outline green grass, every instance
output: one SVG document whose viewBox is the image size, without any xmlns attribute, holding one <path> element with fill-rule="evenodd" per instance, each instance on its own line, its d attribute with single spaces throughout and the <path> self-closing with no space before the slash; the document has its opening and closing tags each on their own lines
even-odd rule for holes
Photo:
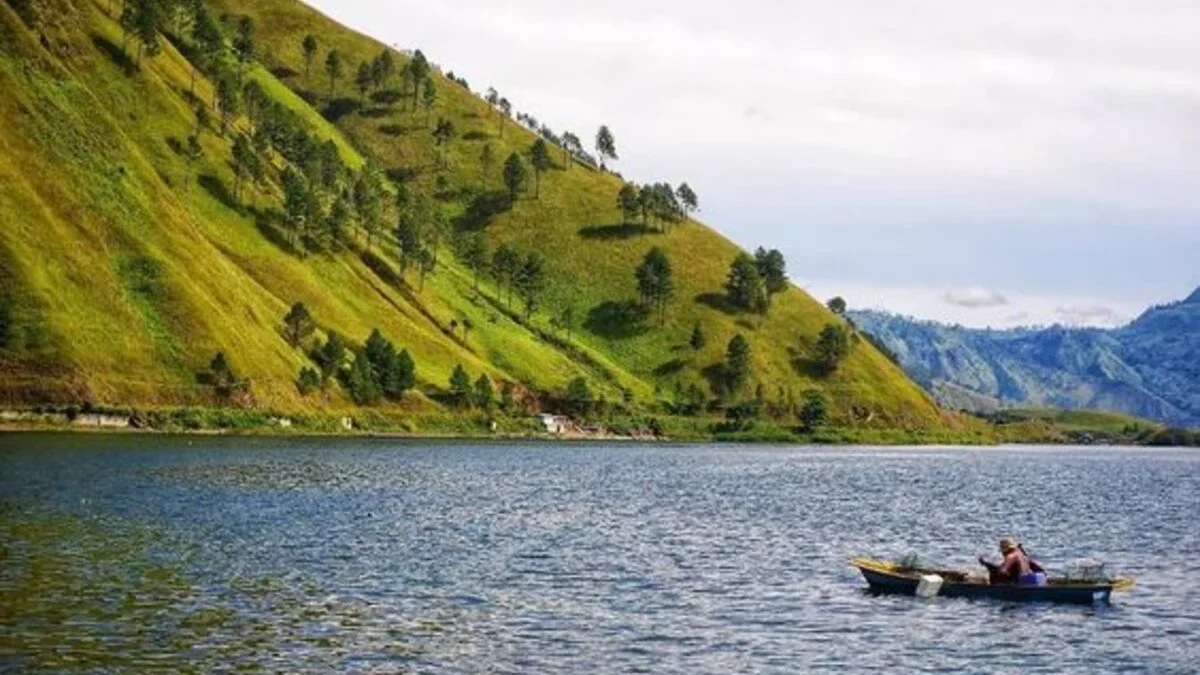
<svg viewBox="0 0 1200 675">
<path fill-rule="evenodd" d="M 366 161 L 348 142 L 338 128 L 331 124 L 313 108 L 275 77 L 258 64 L 249 70 L 248 77 L 259 83 L 271 98 L 297 114 L 321 141 L 332 140 L 337 146 L 342 159 L 350 167 L 356 169 L 361 168 Z"/>
<path fill-rule="evenodd" d="M 1165 426 L 1156 422 L 1116 412 L 1084 410 L 1031 409 L 1007 409 L 984 417 L 992 422 L 998 439 L 1005 442 L 1026 443 L 1035 442 L 1058 443 L 1083 442 L 1105 442 L 1117 444 L 1144 444 L 1155 434 L 1165 430 Z"/>
<path fill-rule="evenodd" d="M 1100 431 L 1123 433 L 1132 430 L 1162 429 L 1163 425 L 1153 421 L 1118 412 L 1085 410 L 1039 409 L 1012 409 L 1001 412 L 1002 417 L 1023 420 L 1037 420 L 1044 421 L 1069 430 Z"/>
<path fill-rule="evenodd" d="M 281 339 L 279 323 L 291 302 L 305 301 L 322 327 L 361 342 L 375 326 L 415 356 L 420 390 L 403 403 L 380 406 L 381 419 L 403 416 L 414 431 L 473 428 L 479 423 L 433 403 L 456 365 L 541 392 L 561 392 L 572 378 L 582 376 L 609 402 L 630 391 L 642 411 L 680 386 L 705 382 L 705 370 L 721 360 L 726 342 L 743 332 L 753 346 L 754 374 L 745 397 L 760 384 L 768 399 L 798 399 L 809 388 L 826 392 L 835 428 L 862 430 L 863 437 L 974 437 L 982 424 L 942 410 L 895 366 L 863 340 L 833 376 L 819 378 L 798 367 L 825 323 L 839 320 L 797 287 L 778 295 L 765 319 L 728 313 L 715 301 L 737 247 L 713 230 L 690 220 L 665 233 L 627 236 L 616 230 L 618 177 L 563 162 L 542 178 L 540 199 L 525 194 L 515 205 L 480 222 L 490 243 L 545 252 L 552 281 L 540 313 L 527 320 L 500 301 L 498 289 L 487 279 L 476 289 L 473 277 L 446 249 L 423 290 L 395 283 L 394 244 L 387 235 L 371 252 L 393 271 L 365 263 L 357 251 L 297 257 L 263 236 L 250 210 L 231 202 L 230 141 L 211 131 L 202 135 L 204 158 L 191 167 L 175 149 L 194 130 L 191 66 L 171 45 L 134 68 L 118 55 L 122 36 L 108 5 L 46 0 L 61 17 L 47 33 L 52 48 L 47 50 L 4 3 L 0 8 L 0 190 L 0 275 L 19 337 L 0 351 L 0 403 L 78 402 L 183 407 L 216 403 L 194 377 L 220 349 L 251 382 L 255 406 L 296 415 L 372 417 L 353 406 L 337 388 L 305 399 L 295 390 L 294 377 L 308 359 Z M 249 73 L 275 99 L 297 113 L 317 137 L 331 139 L 351 167 L 373 161 L 384 169 L 413 176 L 417 187 L 432 191 L 439 171 L 425 112 L 404 112 L 405 101 L 379 115 L 350 113 L 331 123 L 317 111 L 326 105 L 328 83 L 320 65 L 329 46 L 342 50 L 348 75 L 383 46 L 345 28 L 294 0 L 217 0 L 217 10 L 256 18 L 263 62 Z M 510 121 L 500 138 L 499 119 L 479 97 L 438 75 L 439 100 L 430 117 L 452 119 L 458 131 L 446 154 L 447 216 L 459 218 L 477 198 L 500 189 L 499 167 L 509 152 L 526 152 L 535 137 Z M 662 325 L 626 326 L 604 309 L 635 298 L 633 270 L 651 245 L 666 248 L 676 271 L 676 292 Z M 310 80 L 304 77 L 299 43 L 311 31 L 323 45 Z M 569 340 L 551 329 L 548 315 L 570 305 L 580 319 Z M 243 201 L 259 208 L 277 208 L 277 188 L 248 189 Z M 484 143 L 492 143 L 497 160 L 492 175 L 484 176 L 478 158 Z M 697 354 L 685 345 L 694 325 L 702 326 L 709 344 Z M 711 419 L 677 424 L 681 436 L 702 435 Z M 213 85 L 200 77 L 194 96 L 211 102 Z M 466 338 L 448 326 L 465 318 L 475 327 Z M 337 96 L 354 98 L 347 75 Z"/>
</svg>

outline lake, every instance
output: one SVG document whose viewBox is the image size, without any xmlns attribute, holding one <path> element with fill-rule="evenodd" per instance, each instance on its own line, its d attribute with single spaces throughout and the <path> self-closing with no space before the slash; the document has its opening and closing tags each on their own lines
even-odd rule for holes
<svg viewBox="0 0 1200 675">
<path fill-rule="evenodd" d="M 693 445 L 677 446 L 0 434 L 0 672 L 401 672 L 590 673 L 1001 672 L 1196 672 L 1200 659 L 1200 451 L 1093 448 L 876 449 Z M 967 567 L 1011 533 L 1051 569 L 1092 557 L 1139 580 L 1110 606 L 1080 607 L 870 596 L 848 557 L 920 555 L 923 560 Z"/>
</svg>

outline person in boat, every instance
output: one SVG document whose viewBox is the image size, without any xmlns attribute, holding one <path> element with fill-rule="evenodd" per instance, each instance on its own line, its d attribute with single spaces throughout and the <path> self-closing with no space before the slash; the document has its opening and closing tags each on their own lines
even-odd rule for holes
<svg viewBox="0 0 1200 675">
<path fill-rule="evenodd" d="M 1004 560 L 998 564 L 991 563 L 982 555 L 978 561 L 989 570 L 989 584 L 1035 585 L 1046 585 L 1046 571 L 1026 553 L 1022 544 L 1012 537 L 1004 537 L 999 541 L 999 547 Z"/>
</svg>

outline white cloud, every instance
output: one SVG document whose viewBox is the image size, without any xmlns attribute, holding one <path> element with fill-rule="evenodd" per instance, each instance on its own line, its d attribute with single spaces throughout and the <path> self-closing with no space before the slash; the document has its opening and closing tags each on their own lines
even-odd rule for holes
<svg viewBox="0 0 1200 675">
<path fill-rule="evenodd" d="M 976 287 L 966 289 L 950 291 L 941 296 L 945 303 L 959 307 L 971 309 L 999 307 L 1009 304 L 1008 298 L 998 292 Z"/>
<path fill-rule="evenodd" d="M 802 286 L 819 301 L 837 295 L 843 296 L 851 309 L 869 309 L 889 311 L 922 319 L 932 319 L 974 327 L 1008 328 L 1022 326 L 1065 324 L 1079 326 L 1113 327 L 1126 324 L 1146 308 L 1137 301 L 1119 301 L 1111 306 L 1103 305 L 1103 300 L 1092 296 L 1050 295 L 1023 293 L 1004 293 L 1005 303 L 984 303 L 950 304 L 946 302 L 946 291 L 933 287 L 908 285 L 830 284 L 802 281 Z"/>
</svg>

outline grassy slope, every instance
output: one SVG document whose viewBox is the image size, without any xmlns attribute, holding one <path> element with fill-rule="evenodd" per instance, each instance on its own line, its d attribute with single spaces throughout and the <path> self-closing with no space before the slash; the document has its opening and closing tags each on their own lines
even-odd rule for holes
<svg viewBox="0 0 1200 675">
<path fill-rule="evenodd" d="M 193 376 L 219 348 L 232 355 L 236 366 L 252 379 L 257 400 L 283 409 L 345 404 L 343 399 L 303 401 L 291 382 L 304 359 L 279 339 L 278 321 L 290 303 L 303 298 L 321 322 L 359 341 L 375 326 L 413 351 L 423 381 L 442 385 L 457 362 L 474 371 L 561 386 L 569 376 L 588 373 L 506 320 L 481 317 L 466 349 L 440 329 L 470 304 L 456 290 L 467 283 L 449 274 L 427 287 L 419 309 L 349 254 L 298 259 L 282 252 L 262 236 L 249 217 L 223 203 L 192 180 L 185 162 L 168 147 L 168 139 L 186 138 L 193 118 L 186 96 L 189 66 L 171 47 L 129 77 L 92 42 L 93 34 L 120 44 L 119 29 L 94 5 L 79 1 L 54 38 L 72 56 L 60 62 L 39 46 L 3 5 L 4 50 L 0 60 L 5 125 L 0 128 L 0 201 L 0 237 L 7 274 L 5 293 L 14 296 L 21 339 L 6 355 L 5 390 L 13 399 L 88 398 L 103 402 L 183 402 L 203 399 Z M 203 164 L 197 170 L 232 185 L 227 142 L 207 133 Z M 509 355 L 507 371 L 493 367 L 483 355 L 500 342 Z M 202 80 L 196 94 L 207 101 L 212 89 Z M 429 321 L 421 309 L 439 318 L 441 326 Z"/>
<path fill-rule="evenodd" d="M 942 413 L 901 371 L 864 343 L 830 381 L 815 381 L 791 367 L 793 352 L 804 353 L 822 326 L 835 317 L 795 287 L 776 299 L 767 320 L 732 316 L 697 300 L 704 294 L 719 293 L 736 246 L 712 230 L 691 221 L 665 234 L 609 238 L 582 236 L 581 229 L 608 226 L 620 222 L 614 199 L 621 180 L 577 165 L 570 167 L 556 151 L 557 168 L 542 178 L 540 199 L 523 198 L 513 210 L 494 216 L 487 229 L 492 244 L 507 241 L 522 249 L 547 251 L 555 279 L 546 304 L 552 311 L 570 303 L 583 318 L 600 303 L 635 298 L 632 270 L 652 245 L 665 247 L 678 273 L 676 295 L 663 328 L 654 326 L 632 337 L 603 337 L 587 330 L 580 331 L 582 340 L 643 380 L 670 391 L 676 380 L 701 381 L 701 370 L 722 358 L 725 344 L 736 332 L 746 333 L 754 346 L 756 379 L 773 399 L 781 389 L 797 395 L 806 388 L 825 388 L 833 394 L 838 419 L 850 420 L 854 405 L 860 408 L 859 420 L 868 416 L 895 425 L 934 426 L 957 423 Z M 230 14 L 248 14 L 256 19 L 264 44 L 264 59 L 273 69 L 298 73 L 284 81 L 318 103 L 325 98 L 329 81 L 318 73 L 325 51 L 335 47 L 345 56 L 347 74 L 380 52 L 384 45 L 343 27 L 294 0 L 217 1 Z M 499 165 L 509 152 L 525 152 L 535 137 L 509 121 L 501 138 L 499 117 L 480 98 L 442 77 L 435 77 L 439 98 L 430 119 L 445 117 L 454 122 L 458 137 L 447 152 L 449 187 L 469 192 L 499 188 Z M 349 138 L 388 168 L 419 169 L 421 182 L 432 183 L 435 152 L 425 121 L 426 111 L 405 112 L 405 102 L 384 117 L 347 114 L 337 122 Z M 299 43 L 310 31 L 322 41 L 310 81 L 305 78 Z M 707 349 L 695 356 L 683 346 L 693 326 L 699 322 L 709 336 Z M 492 176 L 483 176 L 479 157 L 484 143 L 492 143 L 498 161 Z M 348 82 L 342 81 L 335 96 L 357 97 Z M 394 136 L 396 126 L 406 131 Z"/>
<path fill-rule="evenodd" d="M 586 375 L 608 398 L 616 397 L 618 384 L 648 402 L 656 385 L 669 391 L 676 381 L 700 381 L 702 369 L 720 359 L 725 344 L 735 332 L 745 332 L 754 346 L 755 376 L 771 398 L 816 386 L 831 392 L 836 420 L 925 429 L 959 428 L 962 419 L 943 412 L 893 365 L 864 342 L 831 380 L 818 382 L 793 369 L 789 362 L 833 315 L 796 288 L 777 298 L 766 320 L 732 316 L 696 299 L 719 291 L 735 246 L 697 222 L 678 226 L 669 234 L 610 239 L 582 237 L 580 228 L 615 224 L 618 178 L 576 166 L 543 176 L 541 199 L 526 198 L 488 223 L 488 239 L 547 252 L 554 282 L 546 305 L 553 310 L 569 302 L 584 316 L 601 302 L 633 298 L 632 269 L 652 244 L 666 247 L 676 267 L 678 289 L 665 325 L 620 339 L 577 329 L 575 337 L 596 367 L 551 347 L 490 304 L 491 287 L 476 295 L 469 273 L 450 259 L 415 298 L 391 286 L 350 253 L 296 259 L 268 241 L 245 212 L 232 208 L 193 180 L 198 171 L 232 186 L 228 141 L 206 134 L 204 160 L 191 170 L 168 142 L 185 139 L 194 123 L 187 91 L 191 67 L 171 46 L 130 76 L 94 40 L 94 35 L 120 45 L 120 32 L 103 6 L 82 0 L 54 0 L 62 7 L 46 47 L 0 2 L 0 115 L 0 273 L 16 319 L 16 337 L 0 355 L 2 391 L 10 400 L 91 399 L 101 402 L 178 403 L 204 399 L 193 376 L 219 348 L 252 380 L 257 401 L 281 409 L 348 408 L 341 395 L 305 400 L 297 395 L 291 380 L 305 359 L 279 339 L 278 320 L 293 300 L 305 300 L 322 324 L 361 341 L 374 325 L 414 353 L 425 388 L 443 386 L 454 364 L 557 391 L 574 375 Z M 431 183 L 435 151 L 421 112 L 376 117 L 348 114 L 334 128 L 304 103 L 328 85 L 318 74 L 325 49 L 333 44 L 347 56 L 347 73 L 383 48 L 292 0 L 219 0 L 218 7 L 256 17 L 266 66 L 303 71 L 298 45 L 304 33 L 315 32 L 323 43 L 311 85 L 300 74 L 279 81 L 263 68 L 253 73 L 274 96 L 302 114 L 321 136 L 335 139 L 347 161 L 358 166 L 368 154 L 385 168 L 417 168 L 420 182 Z M 498 166 L 510 151 L 527 149 L 534 137 L 510 122 L 500 139 L 497 119 L 481 99 L 438 76 L 439 101 L 432 115 L 452 118 L 459 132 L 447 155 L 449 185 L 465 195 L 449 208 L 461 210 L 474 191 L 499 187 Z M 467 316 L 476 327 L 466 346 L 446 335 L 443 326 Z M 681 347 L 694 324 L 702 324 L 710 342 L 699 356 Z M 497 174 L 485 180 L 477 157 L 484 141 L 496 147 Z M 201 80 L 196 95 L 209 100 L 211 85 Z M 399 137 L 379 130 L 388 124 L 405 128 Z M 265 193 L 252 197 L 261 204 L 277 198 Z M 345 77 L 340 94 L 351 95 Z"/>
<path fill-rule="evenodd" d="M 1154 421 L 1117 412 L 1086 410 L 1030 409 L 1007 409 L 999 413 L 1006 418 L 1016 420 L 1043 421 L 1067 430 L 1076 431 L 1106 432 L 1116 434 L 1126 433 L 1132 430 L 1157 430 L 1165 426 Z"/>
</svg>

